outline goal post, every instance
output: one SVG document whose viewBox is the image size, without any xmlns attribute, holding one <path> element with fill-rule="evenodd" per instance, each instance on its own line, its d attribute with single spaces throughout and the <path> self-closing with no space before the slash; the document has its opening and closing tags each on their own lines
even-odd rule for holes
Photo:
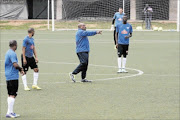
<svg viewBox="0 0 180 120">
<path fill-rule="evenodd" d="M 180 30 L 180 0 L 177 0 L 177 32 L 179 32 Z"/>
</svg>

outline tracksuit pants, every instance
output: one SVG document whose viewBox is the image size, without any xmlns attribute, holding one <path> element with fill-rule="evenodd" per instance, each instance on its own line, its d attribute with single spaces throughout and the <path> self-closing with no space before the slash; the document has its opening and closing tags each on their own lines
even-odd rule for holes
<svg viewBox="0 0 180 120">
<path fill-rule="evenodd" d="M 88 67 L 89 52 L 80 52 L 78 53 L 77 54 L 78 58 L 79 58 L 80 63 L 77 67 L 73 72 L 72 74 L 76 74 L 75 75 L 79 73 L 80 71 L 81 73 L 81 78 L 84 79 L 86 78 L 86 74 Z"/>
</svg>

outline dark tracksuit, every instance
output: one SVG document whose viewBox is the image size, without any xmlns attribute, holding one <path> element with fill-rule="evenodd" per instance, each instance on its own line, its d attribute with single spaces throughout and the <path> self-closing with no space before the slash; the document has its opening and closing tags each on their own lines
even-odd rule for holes
<svg viewBox="0 0 180 120">
<path fill-rule="evenodd" d="M 86 74 L 88 67 L 89 52 L 90 50 L 89 45 L 89 41 L 87 36 L 92 36 L 98 33 L 95 32 L 97 31 L 87 31 L 80 29 L 79 28 L 76 34 L 76 52 L 79 59 L 80 63 L 77 67 L 73 72 L 72 74 L 76 74 L 75 75 L 79 73 L 79 72 L 83 72 L 81 74 L 82 79 L 85 79 L 86 78 Z"/>
</svg>

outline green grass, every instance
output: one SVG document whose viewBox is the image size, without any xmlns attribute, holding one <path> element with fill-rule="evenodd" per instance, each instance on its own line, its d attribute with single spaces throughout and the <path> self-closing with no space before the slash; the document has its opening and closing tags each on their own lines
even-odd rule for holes
<svg viewBox="0 0 180 120">
<path fill-rule="evenodd" d="M 28 91 L 24 91 L 21 78 L 19 80 L 20 83 L 18 95 L 15 103 L 14 110 L 17 113 L 21 114 L 21 117 L 16 120 L 41 120 L 45 119 L 52 120 L 63 120 L 67 119 L 72 120 L 76 119 L 81 120 L 92 119 L 97 120 L 102 119 L 111 120 L 115 119 L 120 120 L 120 119 L 153 120 L 176 120 L 180 119 L 179 114 L 179 103 L 180 99 L 179 92 L 179 59 L 180 55 L 179 48 L 179 34 L 176 32 L 134 32 L 130 42 L 129 54 L 127 58 L 127 67 L 140 70 L 144 72 L 144 74 L 140 76 L 102 81 L 97 81 L 97 79 L 103 79 L 121 77 L 137 74 L 137 71 L 131 70 L 126 74 L 117 74 L 117 54 L 113 47 L 112 32 L 104 32 L 100 35 L 89 37 L 91 47 L 90 58 L 90 64 L 87 75 L 87 79 L 94 80 L 92 84 L 72 83 L 69 78 L 68 73 L 74 70 L 79 61 L 75 53 L 75 31 L 58 31 L 60 32 L 42 31 L 36 30 L 35 38 L 36 48 L 38 53 L 40 73 L 38 85 L 43 89 L 39 91 L 35 90 Z M 26 30 L 3 30 L 1 33 L 1 52 L 0 56 L 2 61 L 8 48 L 8 41 L 14 39 L 18 40 L 18 48 L 16 52 L 20 63 L 20 58 L 22 41 L 26 34 Z M 5 116 L 7 109 L 7 92 L 5 84 L 4 69 L 4 62 L 1 61 L 1 83 L 0 87 L 1 115 L 1 120 L 5 120 Z M 32 84 L 32 71 L 28 71 L 28 78 L 29 88 Z M 80 81 L 80 75 L 78 75 L 76 80 Z M 101 66 L 92 66 L 94 65 L 103 65 Z M 47 63 L 49 62 L 57 62 L 55 63 Z M 113 66 L 111 67 L 104 67 L 106 66 Z"/>
<path fill-rule="evenodd" d="M 34 21 L 0 21 L 0 29 L 5 30 L 26 30 L 30 27 L 34 27 L 37 30 L 47 30 L 47 21 L 43 20 L 42 21 L 38 20 Z M 85 23 L 89 29 L 110 29 L 112 23 L 110 22 L 112 21 L 80 21 Z M 55 28 L 58 29 L 77 29 L 77 24 L 80 22 L 76 21 L 55 21 Z M 176 23 L 172 23 L 162 22 L 153 21 L 152 23 L 152 27 L 162 27 L 164 31 L 165 30 L 176 30 Z M 137 26 L 142 26 L 142 22 L 132 22 L 133 29 L 136 29 Z M 145 29 L 145 22 L 143 25 L 143 29 Z M 50 23 L 50 28 L 52 27 L 51 24 L 51 20 Z M 16 23 L 23 23 L 17 25 Z"/>
</svg>

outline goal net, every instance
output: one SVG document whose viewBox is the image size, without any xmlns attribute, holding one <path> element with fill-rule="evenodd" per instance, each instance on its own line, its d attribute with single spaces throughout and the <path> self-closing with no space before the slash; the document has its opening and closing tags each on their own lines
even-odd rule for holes
<svg viewBox="0 0 180 120">
<path fill-rule="evenodd" d="M 179 10 L 179 0 L 55 0 L 54 7 L 56 15 L 54 18 L 55 20 L 55 29 L 76 29 L 76 27 L 77 23 L 82 22 L 86 23 L 89 28 L 92 29 L 106 29 L 106 30 L 110 29 L 112 19 L 114 15 L 118 10 L 120 7 L 123 8 L 124 12 L 127 16 L 129 20 L 127 21 L 132 24 L 133 28 L 139 30 L 146 30 L 146 23 L 147 25 L 145 10 L 147 4 L 152 10 L 152 12 L 150 16 L 151 24 L 151 30 L 155 30 L 160 28 L 163 30 L 174 31 L 179 30 L 179 15 L 180 17 Z M 51 0 L 50 0 L 50 4 L 51 4 Z"/>
</svg>

